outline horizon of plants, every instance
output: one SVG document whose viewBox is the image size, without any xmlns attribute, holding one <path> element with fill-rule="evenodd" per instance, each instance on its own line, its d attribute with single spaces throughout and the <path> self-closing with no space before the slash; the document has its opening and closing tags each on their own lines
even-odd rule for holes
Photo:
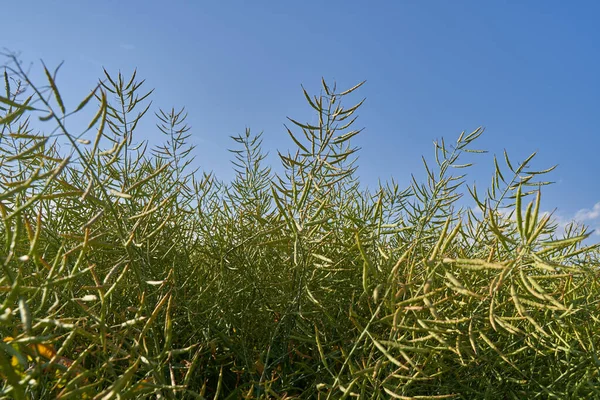
<svg viewBox="0 0 600 400">
<path fill-rule="evenodd" d="M 484 129 L 461 133 L 455 142 L 435 141 L 435 164 L 424 163 L 427 179 L 402 188 L 392 179 L 371 190 L 364 189 L 356 175 L 358 151 L 351 140 L 362 131 L 354 127 L 363 100 L 346 105 L 365 82 L 343 91 L 323 80 L 320 94 L 302 93 L 318 122 L 313 124 L 290 118 L 286 130 L 295 147 L 279 154 L 283 172 L 275 174 L 265 162 L 261 135 L 249 131 L 233 137 L 232 163 L 236 176 L 231 182 L 219 181 L 212 173 L 191 169 L 193 154 L 185 109 L 158 110 L 151 117 L 151 94 L 134 72 L 130 77 L 107 72 L 77 106 L 65 104 L 57 83 L 58 68 L 52 72 L 42 63 L 45 81 L 36 83 L 15 54 L 4 54 L 3 92 L 0 96 L 0 262 L 3 268 L 0 277 L 0 398 L 28 399 L 205 398 L 219 399 L 298 398 L 499 399 L 600 397 L 599 327 L 599 245 L 582 243 L 590 234 L 587 227 L 570 223 L 562 234 L 550 215 L 540 212 L 541 190 L 553 168 L 540 169 L 533 165 L 535 153 L 518 163 L 506 154 L 493 158 L 495 170 L 489 188 L 467 185 L 468 154 L 486 153 L 474 146 Z M 141 119 L 154 118 L 165 143 L 134 142 Z M 95 109 L 89 124 L 78 129 L 65 121 L 89 108 Z M 464 194 L 474 201 L 477 210 L 457 206 Z M 50 127 L 41 132 L 31 126 Z"/>
</svg>

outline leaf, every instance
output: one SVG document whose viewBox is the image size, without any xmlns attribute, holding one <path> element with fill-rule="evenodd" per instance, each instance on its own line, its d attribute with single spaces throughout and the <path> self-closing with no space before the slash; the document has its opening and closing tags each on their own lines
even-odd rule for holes
<svg viewBox="0 0 600 400">
<path fill-rule="evenodd" d="M 0 96 L 0 103 L 3 103 L 16 108 L 23 108 L 27 110 L 36 110 L 35 108 L 27 105 L 26 104 L 31 98 L 31 96 L 25 104 L 19 104 L 9 99 L 2 96 Z"/>
<path fill-rule="evenodd" d="M 476 139 L 483 134 L 484 130 L 482 127 L 478 127 L 476 130 L 469 134 L 464 138 L 464 141 L 468 143 Z"/>
<path fill-rule="evenodd" d="M 115 82 L 113 80 L 110 75 L 106 70 L 104 67 L 103 70 L 105 74 L 105 75 L 108 79 L 113 87 L 116 87 L 117 86 Z"/>
<path fill-rule="evenodd" d="M 397 366 L 401 368 L 406 368 L 406 366 L 396 358 L 394 356 L 390 354 L 386 348 L 376 340 L 375 340 L 369 332 L 367 332 L 367 334 L 371 340 L 372 342 L 383 355 L 390 361 Z"/>
<path fill-rule="evenodd" d="M 13 112 L 8 114 L 1 118 L 0 119 L 0 125 L 7 125 L 9 124 L 20 116 L 25 110 L 25 108 L 19 108 L 19 109 Z"/>
<path fill-rule="evenodd" d="M 101 105 L 99 109 L 88 126 L 87 130 L 91 129 L 96 123 L 101 116 L 102 116 L 104 120 L 106 117 L 106 96 L 103 90 L 102 92 Z"/>
<path fill-rule="evenodd" d="M 571 245 L 582 241 L 589 237 L 593 232 L 569 238 L 557 240 L 541 242 L 540 244 L 545 247 L 556 249 L 561 248 L 567 247 Z"/>
<path fill-rule="evenodd" d="M 321 112 L 323 110 L 320 108 L 313 102 L 308 93 L 302 85 L 302 89 L 305 97 L 309 103 L 311 107 L 317 111 L 317 112 Z"/>
<path fill-rule="evenodd" d="M 363 81 L 351 88 L 339 94 L 341 96 L 347 95 L 348 94 L 356 90 L 361 87 L 365 82 L 366 84 L 366 80 Z"/>
<path fill-rule="evenodd" d="M 11 161 L 17 159 L 23 158 L 33 153 L 37 150 L 41 148 L 47 143 L 48 139 L 47 137 L 43 138 L 44 139 L 39 140 L 34 144 L 30 147 L 15 155 L 6 158 L 6 160 Z"/>
<path fill-rule="evenodd" d="M 524 231 L 524 226 L 522 214 L 522 202 L 521 204 L 522 199 L 521 186 L 520 184 L 517 189 L 516 198 L 515 197 L 516 202 L 515 206 L 516 210 L 516 221 L 518 230 L 521 237 L 521 238 L 525 238 Z"/>
<path fill-rule="evenodd" d="M 113 189 L 110 189 L 110 193 L 117 197 L 123 198 L 125 199 L 129 199 L 133 197 L 129 194 L 117 191 Z"/>
<path fill-rule="evenodd" d="M 317 130 L 321 129 L 317 126 L 314 126 L 306 124 L 303 124 L 293 119 L 288 117 L 287 119 L 289 120 L 296 125 L 300 127 L 311 131 L 313 130 Z"/>
<path fill-rule="evenodd" d="M 322 85 L 325 91 L 328 96 L 331 95 L 329 88 L 326 83 L 323 77 L 322 80 Z"/>
<path fill-rule="evenodd" d="M 82 101 L 74 111 L 74 112 L 78 112 L 79 111 L 87 105 L 87 104 L 95 94 L 100 85 L 97 85 L 95 89 Z"/>
<path fill-rule="evenodd" d="M 42 62 L 46 76 L 50 84 L 52 90 L 55 96 L 57 102 L 60 108 L 62 113 L 65 114 L 65 109 L 64 104 L 54 80 L 44 63 Z M 57 71 L 59 69 L 62 64 L 62 63 L 57 67 Z"/>
<path fill-rule="evenodd" d="M 32 318 L 30 310 L 26 300 L 24 297 L 20 297 L 18 303 L 19 310 L 21 319 L 23 326 L 24 331 L 28 334 L 30 334 L 32 327 Z"/>
<path fill-rule="evenodd" d="M 120 398 L 120 394 L 132 378 L 137 370 L 140 362 L 140 358 L 137 358 L 133 365 L 132 365 L 126 370 L 124 374 L 119 377 L 106 391 L 101 393 L 100 395 L 106 393 L 102 398 L 102 400 L 110 400 L 114 398 Z"/>
<path fill-rule="evenodd" d="M 53 118 L 55 114 L 52 112 L 51 112 L 45 116 L 43 116 L 39 117 L 39 120 L 43 122 L 49 121 L 49 120 Z"/>
<path fill-rule="evenodd" d="M 309 153 L 309 150 L 298 141 L 295 136 L 292 132 L 288 127 L 284 125 L 285 126 L 287 130 L 289 135 L 296 145 L 306 153 Z"/>
<path fill-rule="evenodd" d="M 137 69 L 135 69 L 132 75 L 128 84 L 126 85 L 125 90 L 129 90 L 129 89 L 133 83 L 137 73 Z"/>
</svg>

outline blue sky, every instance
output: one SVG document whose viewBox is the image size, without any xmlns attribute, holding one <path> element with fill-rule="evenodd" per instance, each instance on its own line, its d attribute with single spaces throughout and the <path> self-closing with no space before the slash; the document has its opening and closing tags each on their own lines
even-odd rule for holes
<svg viewBox="0 0 600 400">
<path fill-rule="evenodd" d="M 274 163 L 276 151 L 291 147 L 283 126 L 287 116 L 306 121 L 313 117 L 301 93 L 301 83 L 312 93 L 318 93 L 321 76 L 343 88 L 368 80 L 358 94 L 367 98 L 357 123 L 366 130 L 355 142 L 361 147 L 359 174 L 370 187 L 379 179 L 394 178 L 408 186 L 411 173 L 423 178 L 422 155 L 432 159 L 434 139 L 455 140 L 463 129 L 469 132 L 482 125 L 487 129 L 478 146 L 491 152 L 479 158 L 469 180 L 487 188 L 493 171 L 491 155 L 507 150 L 515 162 L 538 150 L 535 166 L 541 169 L 560 164 L 550 177 L 556 184 L 543 190 L 543 206 L 564 220 L 575 218 L 600 229 L 600 194 L 598 156 L 600 148 L 600 28 L 597 23 L 600 2 L 594 1 L 378 1 L 120 1 L 31 0 L 2 4 L 3 24 L 0 46 L 20 52 L 24 61 L 44 60 L 50 67 L 65 61 L 57 82 L 68 102 L 75 107 L 101 75 L 103 65 L 111 74 L 121 70 L 127 77 L 136 67 L 149 88 L 154 88 L 154 110 L 187 107 L 198 165 L 226 180 L 232 177 L 227 149 L 233 146 L 229 136 L 243 133 L 246 127 L 264 133 L 265 147 Z M 156 143 L 162 139 L 150 123 L 138 137 Z"/>
</svg>

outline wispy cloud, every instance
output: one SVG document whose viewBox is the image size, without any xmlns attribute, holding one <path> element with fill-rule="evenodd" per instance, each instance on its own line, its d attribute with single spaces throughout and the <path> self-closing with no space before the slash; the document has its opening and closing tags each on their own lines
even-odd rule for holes
<svg viewBox="0 0 600 400">
<path fill-rule="evenodd" d="M 570 215 L 566 215 L 557 211 L 551 212 L 547 211 L 541 212 L 540 218 L 541 218 L 551 213 L 551 221 L 558 226 L 559 230 L 564 230 L 569 225 L 573 223 L 579 226 L 585 225 L 589 228 L 588 232 L 593 229 L 595 236 L 600 236 L 600 202 L 598 202 L 591 208 L 583 208 Z M 504 218 L 515 218 L 515 216 L 510 214 L 514 211 L 510 208 L 498 209 L 499 214 Z M 472 210 L 476 215 L 481 216 L 482 212 L 478 207 L 474 207 Z"/>
<path fill-rule="evenodd" d="M 564 229 L 570 224 L 574 223 L 580 226 L 585 225 L 590 229 L 587 231 L 594 230 L 594 236 L 600 236 L 600 202 L 598 202 L 591 208 L 583 208 L 577 211 L 572 215 L 565 215 L 555 211 L 552 216 L 552 220 L 557 224 L 559 228 Z M 546 212 L 542 214 L 549 214 Z"/>
<path fill-rule="evenodd" d="M 598 202 L 591 208 L 593 209 L 585 209 L 585 208 L 578 211 L 575 215 L 575 219 L 580 221 L 582 222 L 591 221 L 595 221 L 600 220 L 600 202 Z"/>
<path fill-rule="evenodd" d="M 583 223 L 589 226 L 595 230 L 595 235 L 600 236 L 600 202 L 598 202 L 590 209 L 584 208 L 577 211 L 573 219 L 578 222 Z"/>
<path fill-rule="evenodd" d="M 130 51 L 135 49 L 135 45 L 127 43 L 122 43 L 121 45 L 120 43 L 120 48 L 126 50 Z"/>
</svg>

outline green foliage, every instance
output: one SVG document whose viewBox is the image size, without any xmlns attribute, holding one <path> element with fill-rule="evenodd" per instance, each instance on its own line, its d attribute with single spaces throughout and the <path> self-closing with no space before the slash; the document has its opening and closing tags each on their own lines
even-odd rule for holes
<svg viewBox="0 0 600 400">
<path fill-rule="evenodd" d="M 599 396 L 598 248 L 583 245 L 587 228 L 571 225 L 561 237 L 550 216 L 540 212 L 540 189 L 549 170 L 532 171 L 533 155 L 517 165 L 504 153 L 505 168 L 494 158 L 496 170 L 484 196 L 466 183 L 465 153 L 482 153 L 472 146 L 484 130 L 461 134 L 456 143 L 435 142 L 435 166 L 423 161 L 428 179 L 402 190 L 396 182 L 381 183 L 373 192 L 362 188 L 355 173 L 357 149 L 350 142 L 361 130 L 354 127 L 361 101 L 347 108 L 344 104 L 362 84 L 341 92 L 323 81 L 321 95 L 303 94 L 319 122 L 313 125 L 289 118 L 293 150 L 279 154 L 284 172 L 276 175 L 266 163 L 260 134 L 246 133 L 232 138 L 235 178 L 229 183 L 218 181 L 212 174 L 190 171 L 192 148 L 184 109 L 155 113 L 165 144 L 134 143 L 136 128 L 149 109 L 151 91 L 142 92 L 143 81 L 106 71 L 98 86 L 75 108 L 64 102 L 53 74 L 44 66 L 46 86 L 35 85 L 15 57 L 10 57 L 4 71 L 4 93 L 0 97 L 0 226 L 2 274 L 0 278 L 0 374 L 3 378 L 0 398 L 349 398 L 587 398 Z M 87 127 L 76 133 L 65 125 L 68 117 L 88 109 L 95 100 L 97 109 Z M 34 132 L 32 120 L 37 116 L 43 126 L 54 124 L 50 134 Z M 468 191 L 478 210 L 463 208 L 457 202 Z"/>
</svg>

